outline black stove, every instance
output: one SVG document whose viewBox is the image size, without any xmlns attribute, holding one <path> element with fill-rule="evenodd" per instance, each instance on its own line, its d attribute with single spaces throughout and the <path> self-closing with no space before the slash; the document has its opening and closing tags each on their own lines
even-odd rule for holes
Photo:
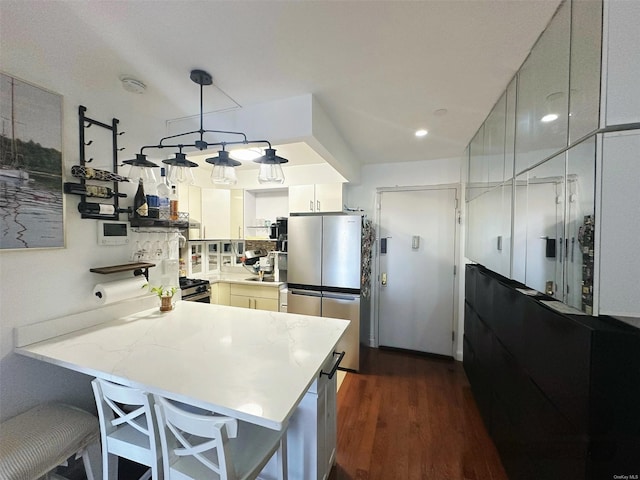
<svg viewBox="0 0 640 480">
<path fill-rule="evenodd" d="M 208 280 L 196 279 L 192 279 L 184 277 L 180 277 L 179 280 L 180 288 L 183 289 L 195 286 L 204 285 L 208 285 L 209 281 Z"/>
<path fill-rule="evenodd" d="M 184 277 L 180 277 L 179 280 L 180 288 L 182 292 L 182 300 L 206 303 L 210 303 L 210 283 L 208 280 L 196 279 L 192 279 Z"/>
</svg>

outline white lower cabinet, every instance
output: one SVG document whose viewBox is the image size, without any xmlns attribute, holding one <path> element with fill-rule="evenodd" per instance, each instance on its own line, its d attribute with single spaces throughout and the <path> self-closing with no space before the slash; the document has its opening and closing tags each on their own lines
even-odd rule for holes
<svg viewBox="0 0 640 480">
<path fill-rule="evenodd" d="M 250 285 L 233 283 L 221 281 L 211 285 L 211 303 L 253 309 L 278 312 L 280 305 L 280 290 L 277 286 Z"/>
<path fill-rule="evenodd" d="M 217 282 L 212 284 L 211 285 L 211 290 L 210 303 L 214 304 L 223 305 L 230 305 L 230 284 L 225 282 Z"/>
<path fill-rule="evenodd" d="M 279 289 L 274 287 L 257 286 L 237 284 L 230 284 L 230 290 L 229 305 L 239 307 L 277 312 L 279 309 Z"/>
<path fill-rule="evenodd" d="M 296 410 L 290 419 L 288 427 L 287 443 L 288 455 L 288 479 L 293 480 L 324 480 L 328 478 L 336 458 L 337 424 L 336 405 L 337 383 L 337 374 L 330 379 L 325 374 L 316 379 L 302 399 Z M 274 474 L 276 466 L 273 458 L 262 472 L 261 477 L 267 479 L 276 478 Z M 333 355 L 330 355 L 321 371 L 329 372 L 333 362 Z"/>
</svg>

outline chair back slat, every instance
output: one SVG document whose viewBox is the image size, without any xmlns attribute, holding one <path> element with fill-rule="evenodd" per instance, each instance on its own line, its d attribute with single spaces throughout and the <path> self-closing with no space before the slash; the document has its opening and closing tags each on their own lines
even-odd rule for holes
<svg viewBox="0 0 640 480">
<path fill-rule="evenodd" d="M 165 398 L 155 396 L 156 417 L 158 421 L 165 465 L 165 477 L 170 474 L 173 465 L 179 458 L 191 457 L 204 466 L 224 479 L 234 480 L 236 477 L 232 462 L 226 453 L 226 447 L 229 437 L 227 433 L 228 425 L 237 430 L 237 420 L 227 417 L 216 415 L 203 415 L 185 411 L 174 405 Z M 170 477 L 164 479 L 170 480 Z"/>
<path fill-rule="evenodd" d="M 185 431 L 189 431 L 191 434 L 203 437 L 208 437 L 211 432 L 212 425 L 220 427 L 225 424 L 229 438 L 234 438 L 237 434 L 237 419 L 221 415 L 213 414 L 204 415 L 186 411 L 163 398 L 161 396 L 159 402 L 164 406 L 166 413 L 166 418 L 177 427 Z M 233 435 L 229 432 L 232 431 Z"/>
<path fill-rule="evenodd" d="M 115 414 L 114 418 L 110 422 L 115 428 L 126 423 L 143 434 L 148 436 L 151 433 L 147 427 L 145 407 L 141 406 L 135 410 L 128 413 L 122 410 L 119 405 L 106 397 L 104 399 L 107 404 Z"/>
<path fill-rule="evenodd" d="M 161 478 L 161 454 L 156 428 L 155 411 L 153 407 L 153 396 L 139 389 L 116 384 L 97 378 L 91 381 L 99 416 L 103 455 L 103 478 L 112 478 L 111 469 L 118 465 L 110 461 L 114 455 L 121 456 L 150 467 L 150 473 L 152 480 L 157 480 Z"/>
</svg>

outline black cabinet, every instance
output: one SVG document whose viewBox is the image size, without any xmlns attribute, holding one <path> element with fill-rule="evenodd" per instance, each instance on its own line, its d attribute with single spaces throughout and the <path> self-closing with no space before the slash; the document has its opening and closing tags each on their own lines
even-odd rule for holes
<svg viewBox="0 0 640 480">
<path fill-rule="evenodd" d="M 640 331 L 610 318 L 561 314 L 541 303 L 547 296 L 530 297 L 515 289 L 523 286 L 476 265 L 468 265 L 466 269 L 464 355 L 463 364 L 480 411 L 501 455 L 511 480 L 568 478 L 593 480 L 640 473 Z"/>
</svg>

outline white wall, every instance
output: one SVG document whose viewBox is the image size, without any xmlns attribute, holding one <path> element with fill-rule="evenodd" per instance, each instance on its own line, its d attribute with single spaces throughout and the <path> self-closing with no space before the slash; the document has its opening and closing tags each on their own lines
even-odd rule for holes
<svg viewBox="0 0 640 480">
<path fill-rule="evenodd" d="M 346 191 L 346 203 L 348 207 L 362 209 L 368 217 L 375 221 L 375 204 L 377 188 L 392 187 L 426 186 L 450 184 L 457 184 L 461 182 L 461 169 L 462 157 L 455 158 L 416 162 L 406 162 L 387 164 L 364 165 L 361 170 L 361 182 L 357 184 L 347 184 Z M 461 227 L 457 238 L 458 246 L 458 282 L 455 294 L 454 321 L 456 328 L 456 356 L 457 360 L 462 360 L 462 347 L 464 288 L 464 261 L 462 257 L 464 236 Z M 361 339 L 369 338 L 370 331 L 377 335 L 373 314 L 377 308 L 375 295 L 372 299 L 372 314 L 369 325 L 361 325 Z M 459 202 L 459 207 L 464 208 L 464 198 L 460 197 Z M 374 270 L 377 266 L 377 258 L 373 257 Z M 376 282 L 377 270 L 372 277 L 372 282 Z M 378 252 L 376 247 L 373 252 Z"/>
<path fill-rule="evenodd" d="M 13 354 L 13 331 L 15 327 L 95 308 L 96 304 L 91 291 L 97 282 L 130 277 L 131 273 L 105 276 L 88 272 L 91 267 L 119 264 L 129 261 L 131 252 L 129 247 L 97 247 L 97 220 L 82 219 L 76 209 L 80 196 L 64 195 L 65 248 L 57 249 L 0 251 L 0 419 L 5 419 L 44 401 L 60 400 L 89 409 L 95 409 L 88 376 Z M 69 74 L 63 75 L 36 62 L 25 53 L 13 48 L 3 48 L 2 68 L 3 72 L 63 95 L 63 181 L 73 181 L 69 174 L 71 166 L 78 163 L 78 105 L 86 105 L 90 117 L 108 124 L 114 116 L 120 119 L 121 130 L 129 132 L 122 137 L 142 145 L 149 142 L 147 138 L 132 139 L 129 126 L 140 120 L 138 99 L 131 101 L 131 95 L 117 85 L 111 90 L 105 89 L 96 94 L 93 86 L 75 82 Z M 89 152 L 96 159 L 95 167 L 109 168 L 111 151 L 99 152 Z M 121 191 L 130 195 L 122 202 L 125 206 L 131 204 L 135 185 L 121 185 Z M 119 158 L 124 159 L 134 155 L 128 148 Z M 162 135 L 164 124 L 159 122 L 158 138 Z M 94 126 L 87 133 L 87 140 L 91 139 L 91 131 L 99 128 Z"/>
<path fill-rule="evenodd" d="M 37 403 L 52 400 L 61 400 L 90 409 L 94 408 L 88 377 L 13 354 L 12 328 L 96 307 L 92 291 L 94 284 L 105 280 L 104 276 L 88 272 L 91 267 L 125 263 L 129 259 L 130 247 L 101 247 L 97 245 L 97 220 L 81 219 L 76 207 L 80 197 L 64 195 L 66 249 L 2 251 L 0 257 L 0 417 L 4 419 L 27 409 Z M 89 104 L 91 118 L 107 121 L 115 115 L 109 104 L 99 105 L 92 102 L 89 92 L 74 90 L 70 87 L 45 85 L 64 94 L 64 129 L 63 170 L 68 181 L 70 167 L 78 160 L 76 108 L 79 103 Z M 134 193 L 133 184 L 122 191 L 128 190 L 130 203 Z M 109 275 L 109 281 L 124 278 L 124 274 Z"/>
</svg>

